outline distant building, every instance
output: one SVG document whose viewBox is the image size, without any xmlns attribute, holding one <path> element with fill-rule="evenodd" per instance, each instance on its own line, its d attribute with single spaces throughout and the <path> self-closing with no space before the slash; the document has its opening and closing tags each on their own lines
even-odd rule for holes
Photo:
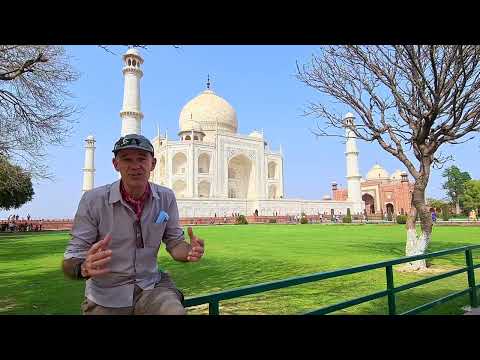
<svg viewBox="0 0 480 360">
<path fill-rule="evenodd" d="M 407 173 L 397 170 L 391 175 L 379 164 L 375 164 L 367 174 L 366 179 L 361 178 L 360 183 L 362 198 L 365 205 L 365 210 L 368 215 L 375 214 L 386 214 L 390 212 L 395 215 L 409 213 L 411 206 L 411 194 L 413 191 L 413 183 L 409 181 Z M 339 188 L 336 183 L 332 183 L 332 200 L 341 201 L 347 199 L 347 189 Z"/>
</svg>

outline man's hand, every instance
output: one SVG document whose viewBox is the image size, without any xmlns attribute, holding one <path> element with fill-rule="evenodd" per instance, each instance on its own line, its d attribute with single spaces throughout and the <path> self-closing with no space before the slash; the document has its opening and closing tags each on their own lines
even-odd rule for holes
<svg viewBox="0 0 480 360">
<path fill-rule="evenodd" d="M 188 227 L 187 229 L 190 240 L 191 249 L 188 253 L 187 257 L 187 261 L 191 262 L 195 262 L 201 259 L 201 258 L 204 254 L 204 241 L 193 234 L 192 228 Z"/>
<path fill-rule="evenodd" d="M 111 241 L 111 237 L 110 233 L 105 236 L 103 240 L 99 241 L 91 247 L 87 254 L 86 260 L 84 262 L 81 267 L 81 272 L 83 277 L 87 278 L 91 277 L 95 277 L 110 272 L 110 269 L 106 268 L 106 265 L 110 262 L 111 258 L 112 251 L 108 247 Z"/>
</svg>

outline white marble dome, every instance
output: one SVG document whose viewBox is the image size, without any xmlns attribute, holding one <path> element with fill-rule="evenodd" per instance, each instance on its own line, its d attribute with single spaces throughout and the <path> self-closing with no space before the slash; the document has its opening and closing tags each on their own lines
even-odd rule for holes
<svg viewBox="0 0 480 360">
<path fill-rule="evenodd" d="M 389 175 L 387 171 L 381 166 L 379 164 L 375 164 L 367 174 L 367 180 L 382 180 L 389 179 Z"/>
<path fill-rule="evenodd" d="M 401 180 L 402 174 L 403 172 L 401 170 L 397 169 L 391 176 L 390 178 L 393 180 Z"/>
<path fill-rule="evenodd" d="M 189 121 L 193 120 L 199 123 L 203 131 L 215 131 L 218 123 L 218 129 L 224 131 L 232 133 L 236 133 L 238 128 L 236 112 L 232 106 L 224 99 L 216 94 L 211 89 L 207 89 L 191 100 L 182 108 L 179 118 L 179 125 L 180 131 L 186 131 Z"/>
<path fill-rule="evenodd" d="M 94 136 L 92 135 L 88 135 L 86 139 L 87 140 L 94 140 Z"/>
</svg>

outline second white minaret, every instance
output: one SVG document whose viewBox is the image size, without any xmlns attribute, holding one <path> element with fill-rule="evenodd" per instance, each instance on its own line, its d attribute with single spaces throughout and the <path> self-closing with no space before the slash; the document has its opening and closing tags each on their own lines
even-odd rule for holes
<svg viewBox="0 0 480 360">
<path fill-rule="evenodd" d="M 131 48 L 122 56 L 123 60 L 124 89 L 123 106 L 120 115 L 122 121 L 121 136 L 128 134 L 141 134 L 141 122 L 143 118 L 143 115 L 141 111 L 140 92 L 140 80 L 143 75 L 141 67 L 143 60 L 138 50 Z"/>
<path fill-rule="evenodd" d="M 83 170 L 84 174 L 83 181 L 82 194 L 89 190 L 94 189 L 94 175 L 95 171 L 94 164 L 95 140 L 93 135 L 89 135 L 85 140 L 86 143 L 85 148 L 85 161 Z"/>
<path fill-rule="evenodd" d="M 360 214 L 363 210 L 363 206 L 362 202 L 360 181 L 361 177 L 359 171 L 358 157 L 359 153 L 357 149 L 356 140 L 356 134 L 351 129 L 346 126 L 346 149 L 345 156 L 346 154 L 347 180 L 348 197 L 347 200 L 353 202 L 352 214 Z M 354 117 L 352 113 L 347 113 L 344 118 L 345 125 L 354 125 Z"/>
</svg>

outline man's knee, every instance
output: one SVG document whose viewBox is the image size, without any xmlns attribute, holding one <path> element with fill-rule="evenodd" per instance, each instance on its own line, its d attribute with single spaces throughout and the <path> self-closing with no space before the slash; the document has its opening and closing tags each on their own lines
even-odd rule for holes
<svg viewBox="0 0 480 360">
<path fill-rule="evenodd" d="M 81 305 L 82 313 L 84 315 L 131 315 L 133 312 L 133 308 L 131 307 L 114 308 L 104 307 L 95 303 L 89 299 L 85 298 Z"/>
<path fill-rule="evenodd" d="M 182 304 L 181 295 L 173 289 L 162 287 L 158 287 L 148 292 L 136 305 L 138 315 L 139 314 L 162 315 L 186 315 L 186 311 Z"/>
<path fill-rule="evenodd" d="M 162 315 L 186 315 L 186 310 L 178 300 L 168 300 L 161 304 L 159 313 Z"/>
</svg>

